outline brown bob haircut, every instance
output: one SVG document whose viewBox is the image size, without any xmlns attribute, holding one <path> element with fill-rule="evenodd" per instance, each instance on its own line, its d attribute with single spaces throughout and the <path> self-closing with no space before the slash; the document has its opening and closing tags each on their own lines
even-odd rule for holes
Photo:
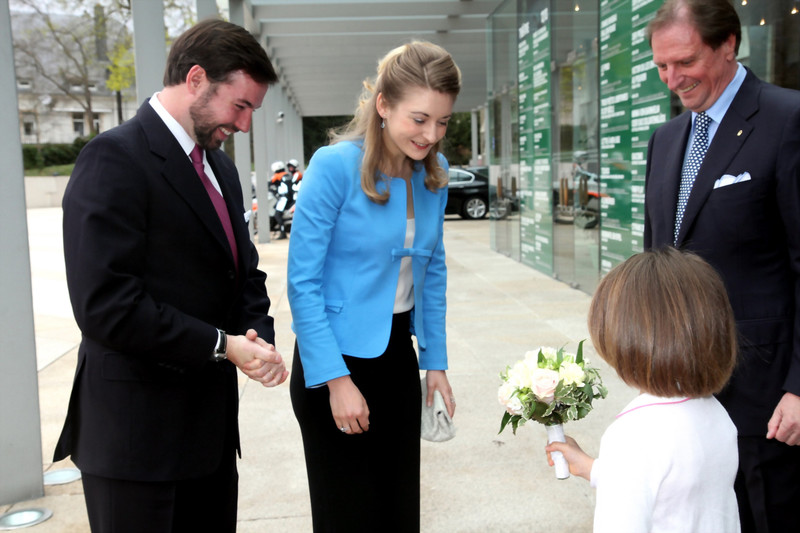
<svg viewBox="0 0 800 533">
<path fill-rule="evenodd" d="M 737 356 L 736 328 L 733 314 L 723 282 L 715 270 L 699 256 L 670 247 L 636 254 L 613 269 L 602 279 L 595 292 L 590 307 L 588 323 L 591 338 L 598 353 L 617 373 L 625 383 L 644 392 L 663 397 L 704 397 L 720 391 L 729 379 L 735 365 Z"/>
<path fill-rule="evenodd" d="M 668 27 L 677 22 L 688 21 L 700 36 L 703 43 L 715 51 L 727 40 L 730 35 L 735 35 L 735 53 L 738 54 L 739 47 L 741 40 L 741 24 L 731 0 L 665 0 L 653 19 L 649 23 L 646 29 L 646 35 L 649 43 L 656 31 Z"/>
<path fill-rule="evenodd" d="M 209 80 L 213 83 L 227 82 L 231 73 L 242 70 L 257 83 L 270 85 L 278 81 L 277 75 L 264 49 L 253 36 L 241 26 L 217 19 L 207 19 L 193 26 L 178 37 L 172 44 L 167 60 L 163 83 L 165 87 L 177 85 L 184 82 L 189 71 L 196 64 L 204 69 Z"/>
</svg>

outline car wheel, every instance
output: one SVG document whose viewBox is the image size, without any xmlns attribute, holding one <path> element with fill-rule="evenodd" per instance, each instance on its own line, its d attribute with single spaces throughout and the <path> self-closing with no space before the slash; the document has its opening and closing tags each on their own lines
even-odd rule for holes
<svg viewBox="0 0 800 533">
<path fill-rule="evenodd" d="M 507 217 L 509 213 L 510 209 L 510 201 L 506 199 L 500 199 L 493 202 L 490 208 L 490 218 L 496 220 L 501 220 Z"/>
<path fill-rule="evenodd" d="M 465 200 L 462 206 L 461 217 L 467 219 L 475 220 L 483 218 L 487 212 L 487 203 L 482 197 L 474 196 Z"/>
</svg>

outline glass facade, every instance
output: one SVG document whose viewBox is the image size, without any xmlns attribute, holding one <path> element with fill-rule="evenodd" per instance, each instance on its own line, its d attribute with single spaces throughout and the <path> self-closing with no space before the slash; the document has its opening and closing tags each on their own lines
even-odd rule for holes
<svg viewBox="0 0 800 533">
<path fill-rule="evenodd" d="M 491 221 L 491 248 L 589 293 L 610 268 L 642 249 L 644 184 L 647 143 L 653 129 L 683 111 L 679 102 L 661 82 L 652 61 L 644 29 L 661 4 L 661 0 L 505 0 L 489 18 L 488 75 L 488 162 L 493 186 L 490 203 L 511 198 L 520 208 Z M 738 59 L 759 77 L 777 85 L 800 89 L 800 0 L 736 0 L 735 5 L 742 22 L 743 34 Z"/>
</svg>

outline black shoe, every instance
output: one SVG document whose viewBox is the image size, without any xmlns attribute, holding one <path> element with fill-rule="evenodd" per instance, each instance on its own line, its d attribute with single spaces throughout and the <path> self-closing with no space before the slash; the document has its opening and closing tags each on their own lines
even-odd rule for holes
<svg viewBox="0 0 800 533">
<path fill-rule="evenodd" d="M 275 239 L 278 240 L 282 240 L 287 239 L 287 236 L 285 232 L 281 232 L 279 236 Z"/>
</svg>

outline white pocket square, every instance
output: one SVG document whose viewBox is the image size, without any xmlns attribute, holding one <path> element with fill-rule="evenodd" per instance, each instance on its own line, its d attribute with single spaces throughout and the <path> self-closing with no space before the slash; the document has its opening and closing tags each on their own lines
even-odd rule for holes
<svg viewBox="0 0 800 533">
<path fill-rule="evenodd" d="M 715 181 L 714 189 L 750 180 L 751 176 L 749 172 L 745 172 L 736 176 L 728 174 L 724 175 Z"/>
</svg>

